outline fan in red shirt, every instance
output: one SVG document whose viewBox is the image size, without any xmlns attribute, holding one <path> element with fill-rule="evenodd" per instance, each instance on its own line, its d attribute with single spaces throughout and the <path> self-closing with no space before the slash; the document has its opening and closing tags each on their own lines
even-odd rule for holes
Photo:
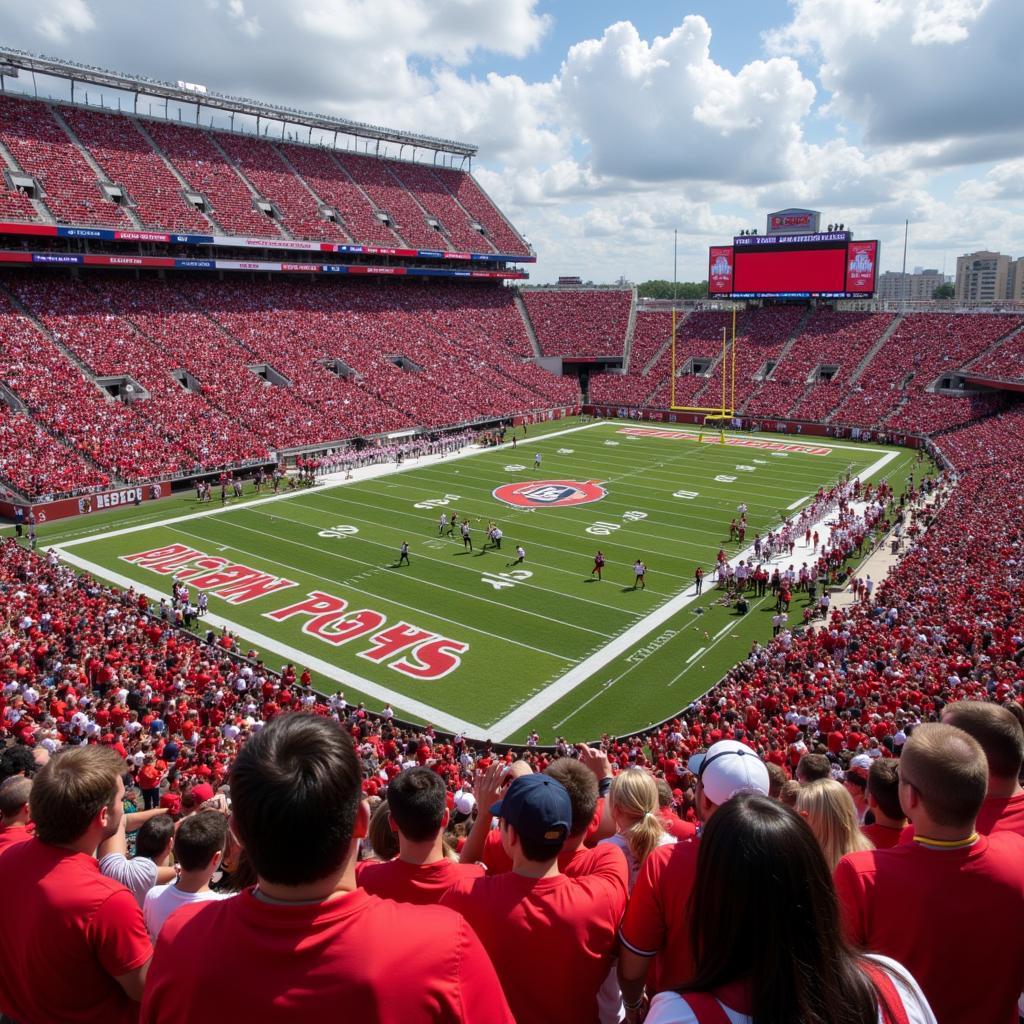
<svg viewBox="0 0 1024 1024">
<path fill-rule="evenodd" d="M 961 701 L 945 706 L 940 720 L 965 731 L 976 739 L 985 753 L 989 774 L 986 798 L 977 819 L 977 830 L 984 835 L 1008 831 L 1024 837 L 1024 789 L 1019 782 L 1024 756 L 1024 730 L 1016 716 L 1006 708 L 994 703 L 979 701 Z"/>
<path fill-rule="evenodd" d="M 891 849 L 853 853 L 843 858 L 834 872 L 849 940 L 862 948 L 897 959 L 914 974 L 941 1024 L 1017 1024 L 1017 1003 L 1024 974 L 1024 946 L 1019 935 L 1024 913 L 1024 839 L 1011 833 L 980 836 L 974 822 L 985 798 L 988 771 L 982 747 L 966 732 L 944 723 L 918 725 L 906 743 L 899 764 L 901 805 L 915 827 L 914 841 Z"/>
<path fill-rule="evenodd" d="M 873 823 L 861 826 L 861 830 L 872 842 L 876 849 L 889 849 L 899 844 L 902 831 L 906 824 L 899 797 L 899 785 L 898 760 L 888 758 L 876 758 L 869 769 L 866 794 L 867 804 L 874 817 Z"/>
<path fill-rule="evenodd" d="M 460 879 L 482 877 L 485 871 L 479 865 L 458 863 L 445 857 L 442 835 L 449 819 L 444 782 L 437 773 L 428 768 L 416 767 L 400 773 L 388 784 L 387 799 L 391 829 L 398 835 L 399 857 L 386 862 L 366 861 L 357 866 L 356 876 L 360 887 L 372 894 L 406 903 L 425 905 L 437 903 L 448 888 Z"/>
<path fill-rule="evenodd" d="M 442 899 L 442 905 L 456 908 L 472 925 L 496 967 L 517 1024 L 596 1024 L 598 1017 L 597 994 L 609 971 L 616 945 L 615 931 L 627 899 L 627 865 L 620 851 L 607 846 L 594 851 L 592 870 L 578 878 L 560 873 L 557 857 L 571 829 L 572 805 L 566 788 L 546 774 L 531 774 L 516 779 L 489 812 L 500 817 L 502 839 L 513 862 L 512 872 L 455 884 Z M 557 964 L 558 982 L 552 984 L 551 971 Z"/>
<path fill-rule="evenodd" d="M 654 971 L 648 987 L 652 993 L 679 986 L 689 979 L 693 969 L 693 959 L 687 928 L 687 905 L 696 874 L 697 845 L 695 841 L 659 847 L 648 856 L 639 874 L 620 928 L 619 981 L 625 1007 L 632 1014 L 640 1009 L 649 968 L 653 959 Z M 706 822 L 719 806 L 740 792 L 769 793 L 770 781 L 767 767 L 752 749 L 735 740 L 722 740 L 712 745 L 706 753 L 694 755 L 689 760 L 687 769 L 697 777 L 696 802 L 701 820 Z"/>
<path fill-rule="evenodd" d="M 497 977 L 476 935 L 459 916 L 441 907 L 408 905 L 377 897 L 357 887 L 355 861 L 359 837 L 365 837 L 370 813 L 362 797 L 360 764 L 349 735 L 328 719 L 303 713 L 279 714 L 241 748 L 231 773 L 232 827 L 257 877 L 257 885 L 228 900 L 181 907 L 162 927 L 140 1016 L 144 1024 L 169 1024 L 187 1020 L 268 1020 L 288 1024 L 338 1018 L 387 1024 L 424 1024 L 443 1021 L 514 1024 Z"/>
<path fill-rule="evenodd" d="M 14 1020 L 44 1024 L 130 1024 L 136 1020 L 152 950 L 138 903 L 126 887 L 101 874 L 94 855 L 97 846 L 118 830 L 123 816 L 125 762 L 110 750 L 96 745 L 68 749 L 54 757 L 33 779 L 31 793 L 35 838 L 9 846 L 0 856 L 0 899 L 7 925 L 0 930 L 0 1012 Z"/>
<path fill-rule="evenodd" d="M 31 780 L 19 774 L 4 780 L 0 787 L 0 853 L 13 845 L 32 838 L 35 830 L 30 818 L 29 800 L 32 786 Z"/>
</svg>

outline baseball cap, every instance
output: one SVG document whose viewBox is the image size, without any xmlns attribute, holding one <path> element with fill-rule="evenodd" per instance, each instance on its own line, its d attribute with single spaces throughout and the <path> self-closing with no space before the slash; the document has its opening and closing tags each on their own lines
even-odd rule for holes
<svg viewBox="0 0 1024 1024">
<path fill-rule="evenodd" d="M 572 807 L 568 792 L 560 782 L 544 774 L 531 774 L 515 779 L 508 788 L 502 800 L 490 807 L 490 813 L 503 819 L 514 827 L 525 838 L 550 845 L 553 853 L 559 851 L 571 828 Z"/>
<path fill-rule="evenodd" d="M 471 792 L 461 791 L 454 796 L 454 806 L 457 812 L 461 814 L 467 815 L 471 814 L 475 805 L 475 798 Z"/>
<path fill-rule="evenodd" d="M 707 752 L 690 756 L 687 767 L 689 771 L 698 777 L 708 800 L 716 805 L 722 805 L 737 793 L 747 791 L 768 795 L 770 783 L 767 767 L 752 748 L 734 740 L 721 740 L 712 745 Z"/>
<path fill-rule="evenodd" d="M 858 776 L 862 781 L 867 779 L 872 763 L 871 757 L 866 754 L 858 754 L 851 759 L 846 775 Z"/>
<path fill-rule="evenodd" d="M 192 786 L 191 793 L 198 803 L 202 803 L 212 799 L 215 794 L 212 786 L 208 783 L 202 783 Z"/>
</svg>

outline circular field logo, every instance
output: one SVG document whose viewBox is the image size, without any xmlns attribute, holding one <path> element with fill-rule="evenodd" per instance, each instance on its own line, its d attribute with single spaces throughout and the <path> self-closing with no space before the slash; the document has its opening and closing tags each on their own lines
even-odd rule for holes
<svg viewBox="0 0 1024 1024">
<path fill-rule="evenodd" d="M 492 493 L 495 498 L 511 506 L 519 508 L 544 508 L 576 506 L 600 500 L 606 496 L 606 490 L 596 481 L 581 482 L 561 480 L 547 480 L 505 484 L 495 489 Z"/>
</svg>

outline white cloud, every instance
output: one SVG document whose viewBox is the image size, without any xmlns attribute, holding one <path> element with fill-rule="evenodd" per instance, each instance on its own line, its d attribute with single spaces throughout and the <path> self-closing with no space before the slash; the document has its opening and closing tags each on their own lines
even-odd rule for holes
<svg viewBox="0 0 1024 1024">
<path fill-rule="evenodd" d="M 51 43 L 66 43 L 71 34 L 79 34 L 91 31 L 95 26 L 95 20 L 86 0 L 43 0 L 31 5 L 31 14 L 38 34 Z"/>
<path fill-rule="evenodd" d="M 865 142 L 876 145 L 980 139 L 1024 130 L 1024 108 L 1016 99 L 1024 86 L 1024 67 L 1019 56 L 1019 40 L 1024 37 L 1024 4 L 1017 0 L 792 0 L 794 11 L 790 24 L 765 36 L 769 52 L 816 58 L 821 83 L 831 96 L 828 110 L 863 126 Z M 950 162 L 963 162 L 961 155 Z"/>
<path fill-rule="evenodd" d="M 630 22 L 620 22 L 606 29 L 601 39 L 584 40 L 571 48 L 559 74 L 565 118 L 588 145 L 594 174 L 635 181 L 712 180 L 772 181 L 785 176 L 790 147 L 800 139 L 800 124 L 814 103 L 815 87 L 801 75 L 797 62 L 785 57 L 751 62 L 734 74 L 716 63 L 710 55 L 711 31 L 703 16 L 689 16 L 667 36 L 645 41 Z"/>
</svg>

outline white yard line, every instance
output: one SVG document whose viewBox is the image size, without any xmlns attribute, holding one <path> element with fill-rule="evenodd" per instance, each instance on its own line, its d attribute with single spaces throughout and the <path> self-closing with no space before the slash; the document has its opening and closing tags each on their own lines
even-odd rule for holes
<svg viewBox="0 0 1024 1024">
<path fill-rule="evenodd" d="M 375 683 L 299 649 L 253 631 L 250 627 L 239 624 L 214 614 L 206 614 L 201 621 L 217 628 L 225 627 L 237 635 L 258 643 L 262 650 L 271 652 L 294 664 L 307 667 L 325 677 L 383 702 L 392 703 L 426 721 L 452 732 L 476 732 L 479 727 L 416 699 Z M 58 553 L 63 561 L 110 581 L 126 589 L 130 587 L 156 601 L 168 595 L 164 592 L 64 551 L 57 547 Z"/>
<path fill-rule="evenodd" d="M 793 511 L 805 503 L 813 497 L 813 495 L 806 495 L 787 506 L 787 511 Z"/>
<path fill-rule="evenodd" d="M 584 683 L 613 659 L 623 654 L 684 609 L 697 598 L 695 587 L 691 586 L 632 626 L 607 645 L 590 656 L 549 685 L 522 703 L 513 711 L 491 725 L 487 734 L 495 740 L 503 740 L 526 725 L 554 703 Z M 861 480 L 868 480 L 899 456 L 900 452 L 892 451 L 883 455 L 859 475 Z M 753 555 L 753 548 L 749 547 L 731 558 L 732 565 Z"/>
</svg>

